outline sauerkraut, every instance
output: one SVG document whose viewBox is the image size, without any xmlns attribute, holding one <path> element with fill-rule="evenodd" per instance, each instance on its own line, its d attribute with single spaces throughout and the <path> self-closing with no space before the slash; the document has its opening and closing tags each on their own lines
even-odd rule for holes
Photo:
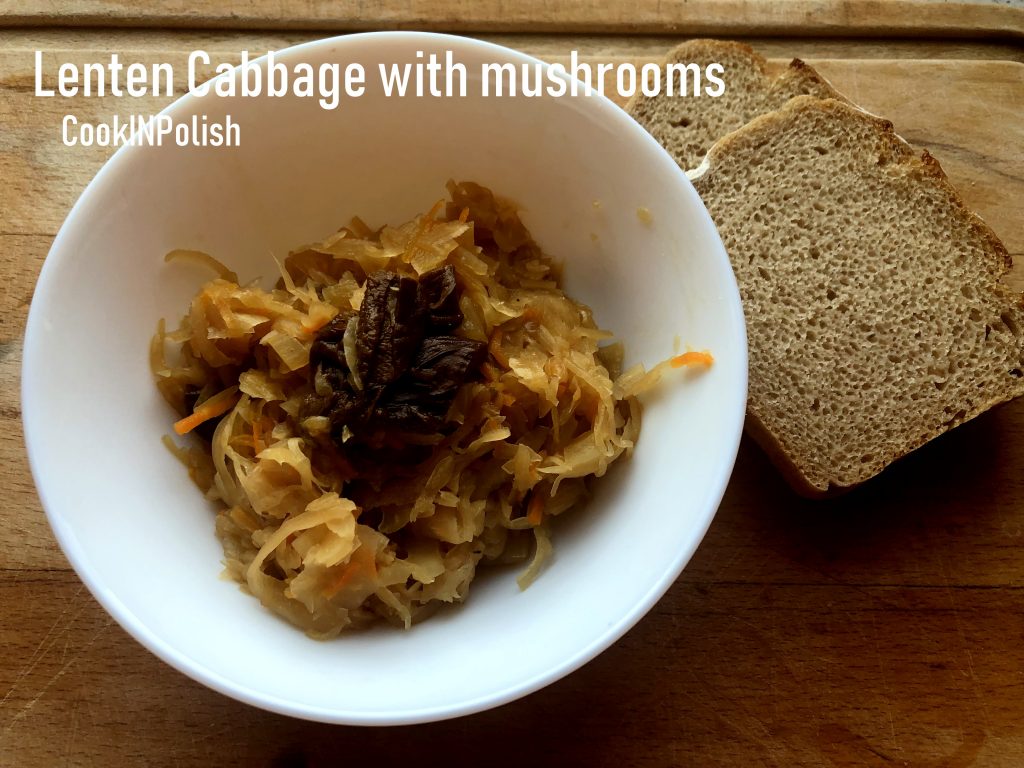
<svg viewBox="0 0 1024 768">
<path fill-rule="evenodd" d="M 523 589 L 537 577 L 551 552 L 549 521 L 584 502 L 591 481 L 632 450 L 641 429 L 640 391 L 653 385 L 667 365 L 712 362 L 704 353 L 685 354 L 645 372 L 640 366 L 620 374 L 622 347 L 595 324 L 590 309 L 562 293 L 557 266 L 533 241 L 512 205 L 476 184 L 448 182 L 450 201 L 400 226 L 371 229 L 358 218 L 325 240 L 293 251 L 280 266 L 281 277 L 273 291 L 247 283 L 207 254 L 175 250 L 167 258 L 190 258 L 210 265 L 219 276 L 201 287 L 175 331 L 167 332 L 162 321 L 152 342 L 151 363 L 161 395 L 182 415 L 174 430 L 200 436 L 186 448 L 165 437 L 208 499 L 217 504 L 216 533 L 223 547 L 225 572 L 272 610 L 316 638 L 323 638 L 382 619 L 407 628 L 440 605 L 464 600 L 481 563 L 525 563 L 518 581 Z"/>
</svg>

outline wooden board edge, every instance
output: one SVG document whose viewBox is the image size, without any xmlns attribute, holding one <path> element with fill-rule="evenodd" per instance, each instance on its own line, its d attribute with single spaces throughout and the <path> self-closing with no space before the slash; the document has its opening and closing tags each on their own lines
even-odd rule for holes
<svg viewBox="0 0 1024 768">
<path fill-rule="evenodd" d="M 218 7 L 190 5 L 179 0 L 159 0 L 145 8 L 115 0 L 66 0 L 29 9 L 15 0 L 0 0 L 0 27 L 98 27 L 365 31 L 391 29 L 413 29 L 454 32 L 585 33 L 725 35 L 781 35 L 838 37 L 918 35 L 960 39 L 1024 39 L 1024 7 L 965 1 L 943 3 L 932 0 L 826 0 L 816 3 L 809 0 L 784 4 L 762 3 L 751 0 L 642 0 L 627 8 L 618 4 L 572 3 L 553 5 L 540 0 L 529 0 L 511 5 L 494 0 L 465 5 L 444 0 L 415 0 L 395 8 L 379 8 L 367 19 L 363 2 L 344 0 L 325 4 L 282 3 L 271 0 L 227 4 Z"/>
</svg>

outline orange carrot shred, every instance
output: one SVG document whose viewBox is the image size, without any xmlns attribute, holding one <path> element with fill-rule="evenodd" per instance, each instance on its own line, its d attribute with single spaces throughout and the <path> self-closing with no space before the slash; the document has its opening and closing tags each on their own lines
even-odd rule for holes
<svg viewBox="0 0 1024 768">
<path fill-rule="evenodd" d="M 491 382 L 496 381 L 500 378 L 501 373 L 492 365 L 488 362 L 484 362 L 481 366 L 481 370 L 486 380 Z"/>
<path fill-rule="evenodd" d="M 252 424 L 252 430 L 254 455 L 258 454 L 263 450 L 262 439 L 262 418 L 256 418 Z"/>
<path fill-rule="evenodd" d="M 691 351 L 674 357 L 670 361 L 670 365 L 674 368 L 678 368 L 690 365 L 703 365 L 709 368 L 713 363 L 713 359 L 712 355 L 706 352 L 695 352 Z"/>
<path fill-rule="evenodd" d="M 324 312 L 322 315 L 314 319 L 310 319 L 302 321 L 301 325 L 304 330 L 309 333 L 314 333 L 318 331 L 328 324 L 334 317 Z"/>
<path fill-rule="evenodd" d="M 543 495 L 534 490 L 529 503 L 526 518 L 528 523 L 532 526 L 536 527 L 543 521 L 543 513 L 545 504 Z"/>
<path fill-rule="evenodd" d="M 415 233 L 408 243 L 406 255 L 409 260 L 423 248 L 419 243 L 420 239 L 437 223 L 436 218 L 444 204 L 444 199 L 437 201 L 427 214 L 422 217 Z"/>
<path fill-rule="evenodd" d="M 238 386 L 233 386 L 212 396 L 197 406 L 192 414 L 174 423 L 174 430 L 179 435 L 184 435 L 191 431 L 204 422 L 222 415 L 231 409 L 239 399 Z"/>
<path fill-rule="evenodd" d="M 328 598 L 332 597 L 343 589 L 359 575 L 363 575 L 371 580 L 377 577 L 377 572 L 374 552 L 364 545 L 361 545 L 351 554 L 347 565 L 343 569 L 338 577 L 323 590 L 323 595 Z"/>
</svg>

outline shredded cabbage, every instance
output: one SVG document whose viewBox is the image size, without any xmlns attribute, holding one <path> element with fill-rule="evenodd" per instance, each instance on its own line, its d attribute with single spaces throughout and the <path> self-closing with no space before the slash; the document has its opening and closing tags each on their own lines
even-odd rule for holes
<svg viewBox="0 0 1024 768">
<path fill-rule="evenodd" d="M 524 589 L 538 576 L 551 553 L 549 521 L 586 500 L 590 480 L 633 449 L 639 433 L 641 409 L 636 396 L 661 376 L 665 363 L 648 372 L 636 367 L 619 377 L 623 349 L 595 325 L 590 309 L 566 296 L 559 287 L 558 270 L 530 237 L 512 205 L 474 183 L 449 184 L 451 202 L 400 226 L 372 230 L 358 219 L 327 239 L 292 252 L 281 266 L 282 277 L 273 291 L 243 284 L 221 263 L 196 251 L 171 254 L 210 265 L 219 275 L 199 289 L 175 334 L 167 334 L 161 321 L 149 353 L 160 393 L 192 424 L 203 421 L 202 403 L 235 384 L 239 399 L 217 422 L 204 447 L 178 448 L 168 441 L 206 496 L 220 505 L 215 529 L 224 549 L 225 572 L 272 610 L 319 639 L 382 619 L 407 627 L 442 604 L 464 600 L 479 563 L 529 563 L 519 580 Z M 369 275 L 382 269 L 413 278 L 450 265 L 459 288 L 457 337 L 486 344 L 486 358 L 472 379 L 458 389 L 443 426 L 432 433 L 390 433 L 367 455 L 354 448 L 353 429 L 307 409 L 311 398 L 326 397 L 337 383 L 310 365 L 317 333 L 341 314 L 360 310 Z M 363 391 L 358 369 L 357 323 L 354 315 L 347 321 L 341 350 L 352 390 Z M 395 461 L 370 462 L 366 457 L 386 457 L 391 444 L 400 445 Z"/>
</svg>

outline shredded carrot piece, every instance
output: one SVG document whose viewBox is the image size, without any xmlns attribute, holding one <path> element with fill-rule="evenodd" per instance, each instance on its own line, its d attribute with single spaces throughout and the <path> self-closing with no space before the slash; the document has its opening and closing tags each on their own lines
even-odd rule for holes
<svg viewBox="0 0 1024 768">
<path fill-rule="evenodd" d="M 541 524 L 543 519 L 544 505 L 544 498 L 542 494 L 535 490 L 532 495 L 528 507 L 526 519 L 530 525 L 535 527 Z"/>
<path fill-rule="evenodd" d="M 491 382 L 496 381 L 500 378 L 501 372 L 488 362 L 484 362 L 481 366 L 481 370 L 486 380 Z"/>
<path fill-rule="evenodd" d="M 672 358 L 671 357 L 670 364 L 673 368 L 678 368 L 690 365 L 703 365 L 709 368 L 713 363 L 713 358 L 711 354 L 706 352 L 696 352 L 690 351 Z"/>
<path fill-rule="evenodd" d="M 468 219 L 470 211 L 468 207 L 463 207 L 458 218 L 461 223 L 465 223 Z"/>
<path fill-rule="evenodd" d="M 328 324 L 334 317 L 336 313 L 329 311 L 319 304 L 319 308 L 316 312 L 316 316 L 309 315 L 306 319 L 301 322 L 301 326 L 307 333 L 315 333 Z"/>
<path fill-rule="evenodd" d="M 419 251 L 423 249 L 420 243 L 421 238 L 437 223 L 436 217 L 441 210 L 444 204 L 444 199 L 437 201 L 427 214 L 422 217 L 415 233 L 408 243 L 406 257 L 410 260 Z"/>
<path fill-rule="evenodd" d="M 323 590 L 323 595 L 328 598 L 332 597 L 351 583 L 357 576 L 362 575 L 371 580 L 376 578 L 377 572 L 374 552 L 364 545 L 360 545 L 350 556 L 348 564 L 343 569 L 338 577 Z"/>
<path fill-rule="evenodd" d="M 301 322 L 302 329 L 308 333 L 312 334 L 318 331 L 325 326 L 329 322 L 329 318 L 324 318 L 322 319 L 317 319 L 309 322 L 305 321 Z"/>
<path fill-rule="evenodd" d="M 252 424 L 252 431 L 254 455 L 258 455 L 263 450 L 262 431 L 262 418 L 256 418 Z"/>
<path fill-rule="evenodd" d="M 238 386 L 232 386 L 212 396 L 197 406 L 192 414 L 174 423 L 174 431 L 179 435 L 184 435 L 191 431 L 204 422 L 222 415 L 231 409 L 239 399 Z"/>
</svg>

